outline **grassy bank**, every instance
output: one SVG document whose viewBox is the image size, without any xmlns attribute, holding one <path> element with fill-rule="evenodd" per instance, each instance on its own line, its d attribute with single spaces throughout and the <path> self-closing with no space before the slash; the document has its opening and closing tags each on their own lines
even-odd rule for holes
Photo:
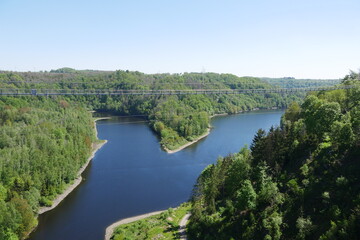
<svg viewBox="0 0 360 240">
<path fill-rule="evenodd" d="M 190 204 L 186 203 L 181 205 L 175 209 L 170 209 L 160 214 L 146 218 L 133 222 L 126 224 L 121 225 L 114 230 L 114 235 L 110 238 L 113 240 L 129 240 L 152 239 L 179 239 L 179 224 L 181 220 L 190 209 Z"/>
</svg>

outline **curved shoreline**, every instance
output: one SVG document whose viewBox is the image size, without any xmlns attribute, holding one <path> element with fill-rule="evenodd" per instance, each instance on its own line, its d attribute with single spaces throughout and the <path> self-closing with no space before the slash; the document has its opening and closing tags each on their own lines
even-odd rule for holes
<svg viewBox="0 0 360 240">
<path fill-rule="evenodd" d="M 182 150 L 187 147 L 195 143 L 204 138 L 210 134 L 211 127 L 209 124 L 209 126 L 204 134 L 198 137 L 194 140 L 183 145 L 173 150 L 168 149 L 166 146 L 162 145 L 163 148 L 167 153 L 172 154 Z M 227 113 L 218 113 L 220 114 L 215 114 L 209 117 L 210 119 L 217 116 L 223 116 L 230 115 Z M 241 113 L 242 111 L 238 112 Z"/>
<path fill-rule="evenodd" d="M 200 136 L 194 140 L 185 144 L 174 150 L 171 150 L 164 146 L 163 147 L 163 148 L 166 152 L 170 154 L 175 153 L 182 150 L 187 147 L 195 143 L 204 138 L 210 134 L 210 127 L 209 127 L 204 134 Z"/>
<path fill-rule="evenodd" d="M 140 220 L 145 218 L 160 214 L 161 213 L 167 210 L 160 210 L 162 211 L 158 211 L 144 214 L 128 218 L 123 219 L 116 222 L 107 227 L 105 231 L 105 240 L 110 240 L 111 236 L 112 236 L 115 229 L 117 227 L 123 224 L 125 224 Z"/>
<path fill-rule="evenodd" d="M 59 205 L 82 181 L 82 177 L 81 175 L 87 167 L 92 159 L 93 159 L 96 153 L 103 145 L 107 143 L 107 140 L 102 140 L 102 142 L 98 143 L 93 143 L 92 146 L 92 152 L 85 163 L 79 170 L 77 174 L 77 176 L 73 183 L 66 188 L 63 193 L 62 193 L 55 198 L 52 205 L 48 207 L 43 207 L 39 208 L 38 212 L 38 216 L 53 209 Z M 98 134 L 96 126 L 96 121 L 104 119 L 110 119 L 108 118 L 96 118 L 98 119 L 94 119 L 94 128 L 96 137 L 98 140 Z"/>
<path fill-rule="evenodd" d="M 209 126 L 205 134 L 204 134 L 200 136 L 194 140 L 183 145 L 173 150 L 168 149 L 166 146 L 162 145 L 162 147 L 166 152 L 170 154 L 175 153 L 182 150 L 187 147 L 195 143 L 209 135 L 210 133 L 211 126 Z M 236 113 L 232 114 L 226 113 L 220 113 L 212 115 L 209 117 L 210 119 L 214 117 L 221 116 L 234 115 L 246 112 L 251 112 L 261 110 L 258 108 L 254 108 L 254 109 L 246 111 L 240 111 Z M 269 110 L 278 110 L 278 108 L 272 108 L 270 109 L 266 109 Z"/>
</svg>

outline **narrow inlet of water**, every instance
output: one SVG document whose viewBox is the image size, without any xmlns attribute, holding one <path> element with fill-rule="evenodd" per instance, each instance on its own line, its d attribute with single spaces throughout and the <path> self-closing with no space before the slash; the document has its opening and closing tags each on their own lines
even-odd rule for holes
<svg viewBox="0 0 360 240">
<path fill-rule="evenodd" d="M 107 139 L 108 143 L 98 151 L 95 157 L 83 174 L 84 181 L 55 209 L 40 216 L 39 225 L 35 232 L 31 234 L 30 239 L 35 240 L 102 240 L 107 226 L 121 219 L 154 211 L 175 207 L 189 199 L 194 184 L 201 171 L 209 164 L 216 162 L 218 157 L 239 151 L 245 144 L 250 145 L 254 135 L 259 128 L 268 129 L 273 125 L 279 125 L 283 111 L 257 111 L 235 115 L 216 117 L 211 120 L 212 129 L 210 135 L 191 146 L 177 153 L 169 154 L 162 150 L 157 137 L 147 125 L 140 120 L 121 117 L 115 117 L 97 122 L 98 135 L 100 139 Z"/>
</svg>

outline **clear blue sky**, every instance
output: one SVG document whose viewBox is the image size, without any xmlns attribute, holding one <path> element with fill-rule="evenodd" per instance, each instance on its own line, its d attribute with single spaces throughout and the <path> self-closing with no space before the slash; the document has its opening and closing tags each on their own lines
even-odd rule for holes
<svg viewBox="0 0 360 240">
<path fill-rule="evenodd" d="M 32 71 L 49 70 L 64 67 L 70 67 L 78 69 L 123 70 L 136 70 L 148 73 L 167 72 L 200 72 L 204 70 L 208 72 L 231 73 L 241 76 L 259 76 L 277 77 L 292 76 L 298 78 L 341 78 L 351 69 L 357 71 L 360 67 L 360 0 L 188 0 L 30 0 L 0 0 L 0 70 Z"/>
</svg>

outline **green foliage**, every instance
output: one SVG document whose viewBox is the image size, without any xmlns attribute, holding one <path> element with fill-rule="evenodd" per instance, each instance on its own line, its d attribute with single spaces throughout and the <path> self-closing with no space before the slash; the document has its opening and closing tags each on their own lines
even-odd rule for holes
<svg viewBox="0 0 360 240">
<path fill-rule="evenodd" d="M 124 115 L 145 115 L 156 133 L 160 136 L 162 145 L 167 148 L 173 150 L 204 134 L 209 126 L 209 117 L 215 114 L 224 113 L 233 114 L 254 109 L 284 108 L 294 101 L 301 101 L 305 93 L 293 93 L 280 95 L 276 93 L 261 94 L 255 93 L 227 95 L 199 95 L 165 96 L 66 96 L 67 101 L 61 101 L 62 108 L 66 108 L 71 101 L 81 102 L 89 108 L 101 111 L 110 111 Z M 139 72 L 121 71 L 110 72 L 86 70 L 82 71 L 69 68 L 62 68 L 46 73 L 22 73 L 0 72 L 0 88 L 52 89 L 83 89 L 87 90 L 98 89 L 120 90 L 141 89 L 151 90 L 172 89 L 186 90 L 195 89 L 262 89 L 275 88 L 271 84 L 254 77 L 239 77 L 229 74 L 202 73 L 166 74 L 144 74 Z M 13 116 L 10 110 L 4 112 L 4 121 Z M 24 115 L 24 120 L 33 121 L 29 115 Z M 0 145 L 4 144 L 0 139 Z"/>
<path fill-rule="evenodd" d="M 280 94 L 274 93 L 263 94 L 251 93 L 235 95 L 133 96 L 67 96 L 63 98 L 21 97 L 0 97 L 0 239 L 16 239 L 24 237 L 36 223 L 35 216 L 40 206 L 50 206 L 54 198 L 76 177 L 76 173 L 87 157 L 95 139 L 91 117 L 85 108 L 113 112 L 124 115 L 145 115 L 156 133 L 160 136 L 162 145 L 170 149 L 175 149 L 205 133 L 209 125 L 210 116 L 220 113 L 231 114 L 254 109 L 285 108 L 293 101 L 300 102 L 303 93 Z M 259 131 L 251 147 L 252 152 L 244 148 L 240 153 L 222 159 L 205 170 L 199 178 L 194 190 L 193 201 L 193 217 L 199 221 L 190 228 L 199 230 L 195 235 L 201 238 L 205 235 L 210 239 L 214 236 L 221 236 L 217 239 L 259 238 L 276 239 L 282 236 L 279 232 L 288 213 L 280 211 L 284 205 L 289 205 L 291 209 L 296 209 L 308 193 L 303 184 L 314 190 L 319 180 L 310 175 L 320 170 L 318 166 L 332 167 L 336 161 L 325 157 L 329 151 L 346 151 L 354 154 L 348 146 L 358 146 L 360 130 L 359 89 L 319 94 L 308 98 L 301 107 L 294 102 L 285 115 L 281 129 L 271 129 L 269 133 Z M 145 89 L 149 90 L 170 89 L 267 89 L 276 87 L 257 78 L 247 77 L 240 78 L 230 74 L 200 73 L 168 74 L 144 74 L 139 72 L 121 71 L 111 72 L 86 70 L 82 72 L 68 67 L 43 73 L 24 73 L 0 72 L 0 88 L 51 89 L 105 89 L 114 90 Z M 333 181 L 344 187 L 355 183 L 353 179 L 343 172 Z M 338 216 L 335 223 L 351 228 L 351 224 L 339 223 L 341 216 L 350 212 L 342 211 L 338 215 L 335 207 L 324 213 Z M 336 195 L 331 187 L 322 187 L 321 192 L 328 191 L 331 198 L 323 202 L 329 206 Z M 302 179 L 297 179 L 298 168 L 304 165 L 303 159 L 309 159 L 308 169 L 302 171 Z M 352 73 L 343 84 L 351 84 L 359 78 Z M 139 227 L 146 233 L 151 233 L 146 224 Z M 114 237 L 125 240 L 127 235 L 119 233 Z M 347 221 L 356 223 L 357 215 L 351 215 L 356 220 Z M 312 221 L 317 224 L 318 219 L 311 217 Z M 293 218 L 290 226 L 296 226 Z M 346 175 L 346 181 L 340 178 Z M 229 222 L 223 226 L 225 220 Z M 313 161 L 316 156 L 319 160 Z"/>
<path fill-rule="evenodd" d="M 296 237 L 298 238 L 296 239 L 305 239 L 306 236 L 310 234 L 313 228 L 312 222 L 310 218 L 309 217 L 307 218 L 299 217 L 296 222 L 296 227 L 297 227 L 299 231 Z"/>
<path fill-rule="evenodd" d="M 294 102 L 290 104 L 290 105 L 286 110 L 285 114 L 284 115 L 285 119 L 290 120 L 288 121 L 294 122 L 298 120 L 300 116 L 301 110 L 301 109 L 298 103 L 296 102 Z"/>
<path fill-rule="evenodd" d="M 249 180 L 245 180 L 240 188 L 236 193 L 235 198 L 235 205 L 238 209 L 243 211 L 246 210 L 251 210 L 255 208 L 256 206 L 256 201 L 257 195 L 250 181 Z"/>
<path fill-rule="evenodd" d="M 277 211 L 282 202 L 282 195 L 274 182 L 267 172 L 267 168 L 262 165 L 257 168 L 251 168 L 251 161 L 252 157 L 247 149 L 243 149 L 240 153 L 235 154 L 219 160 L 216 165 L 211 165 L 204 170 L 198 179 L 194 192 L 193 197 L 192 219 L 189 228 L 191 238 L 196 239 L 230 239 L 232 236 L 234 239 L 245 238 L 251 239 L 258 238 L 278 239 L 281 235 L 280 228 L 282 224 L 282 218 Z M 259 222 L 254 220 L 263 217 L 263 221 Z"/>
<path fill-rule="evenodd" d="M 306 125 L 309 132 L 314 133 L 320 138 L 322 137 L 324 133 L 329 131 L 332 125 L 335 121 L 339 119 L 340 115 L 340 104 L 336 102 L 327 102 L 318 98 L 314 95 L 310 95 L 305 101 L 302 107 L 303 109 L 304 120 Z"/>
<path fill-rule="evenodd" d="M 63 189 L 65 185 L 75 178 L 78 170 L 84 163 L 89 155 L 91 148 L 91 144 L 95 139 L 91 115 L 85 109 L 75 105 L 66 105 L 64 101 L 44 98 L 5 98 L 0 98 L 0 239 L 20 239 L 27 235 L 37 224 L 36 217 L 39 207 L 51 205 L 51 199 L 55 198 Z"/>
<path fill-rule="evenodd" d="M 110 238 L 113 240 L 117 240 L 121 239 L 128 240 L 157 239 L 179 239 L 179 235 L 178 232 L 179 228 L 179 224 L 181 220 L 189 210 L 190 206 L 187 202 L 175 209 L 171 208 L 164 212 L 160 214 L 156 215 L 143 219 L 133 222 L 127 224 L 121 225 L 114 230 L 114 235 Z"/>
<path fill-rule="evenodd" d="M 217 164 L 208 166 L 199 177 L 195 186 L 192 199 L 192 216 L 189 227 L 190 239 L 358 239 L 360 232 L 360 181 L 359 174 L 360 168 L 359 155 L 360 138 L 359 125 L 360 120 L 359 107 L 359 95 L 360 83 L 357 75 L 345 80 L 343 84 L 359 84 L 357 89 L 313 93 L 308 96 L 302 105 L 292 104 L 283 116 L 281 128 L 271 128 L 268 133 L 262 130 L 258 131 L 251 145 L 251 153 L 243 150 L 239 153 L 218 160 Z"/>
</svg>

